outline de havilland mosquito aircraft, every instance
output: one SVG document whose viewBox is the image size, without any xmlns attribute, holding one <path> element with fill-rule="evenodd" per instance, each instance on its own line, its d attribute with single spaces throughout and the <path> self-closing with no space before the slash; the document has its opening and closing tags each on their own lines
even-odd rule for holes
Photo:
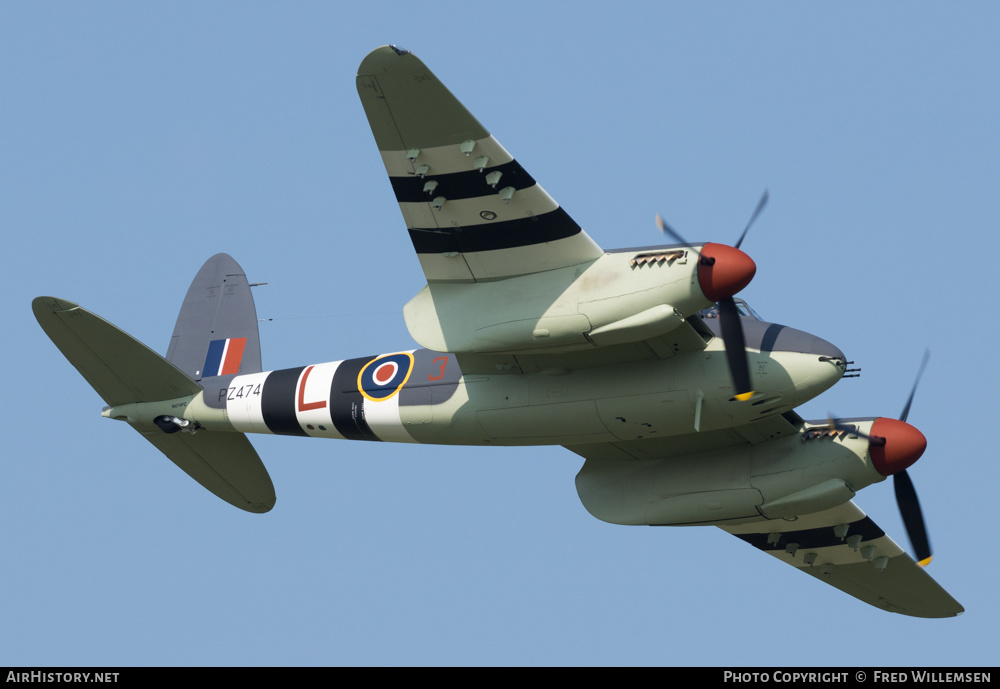
<svg viewBox="0 0 1000 689">
<path fill-rule="evenodd" d="M 899 418 L 803 420 L 794 410 L 850 373 L 844 353 L 824 339 L 762 320 L 735 295 L 752 280 L 757 266 L 739 245 L 689 243 L 658 218 L 672 245 L 610 250 L 601 249 L 412 53 L 387 45 L 371 52 L 358 68 L 358 92 L 427 283 L 402 309 L 409 332 L 421 348 L 263 372 L 255 306 L 244 270 L 225 253 L 211 257 L 197 274 L 182 305 L 165 358 L 76 303 L 49 296 L 33 300 L 34 315 L 48 336 L 107 403 L 102 416 L 126 422 L 183 470 L 221 499 L 250 512 L 267 512 L 275 503 L 274 484 L 245 434 L 260 433 L 375 441 L 461 445 L 562 445 L 586 460 L 575 481 L 582 504 L 595 518 L 621 525 L 715 525 L 756 548 L 873 606 L 915 617 L 950 617 L 964 609 L 923 570 L 931 551 L 908 468 L 927 446 L 923 434 L 906 422 L 910 401 Z M 858 490 L 891 476 L 916 559 L 910 557 L 852 501 Z"/>
</svg>

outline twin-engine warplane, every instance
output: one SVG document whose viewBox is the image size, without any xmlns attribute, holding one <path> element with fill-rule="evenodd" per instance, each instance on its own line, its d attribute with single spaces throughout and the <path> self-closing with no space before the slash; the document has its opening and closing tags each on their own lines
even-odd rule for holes
<svg viewBox="0 0 1000 689">
<path fill-rule="evenodd" d="M 925 451 L 925 437 L 902 417 L 805 421 L 793 410 L 849 375 L 848 362 L 838 347 L 805 332 L 763 321 L 735 295 L 754 277 L 756 266 L 739 245 L 691 244 L 659 220 L 674 244 L 603 251 L 412 53 L 387 45 L 366 56 L 357 75 L 358 91 L 427 283 L 403 309 L 407 329 L 421 348 L 273 371 L 262 371 L 256 311 L 245 271 L 225 253 L 214 256 L 200 269 L 185 297 L 165 358 L 75 303 L 49 296 L 33 300 L 34 314 L 49 337 L 107 403 L 102 416 L 125 421 L 199 483 L 224 500 L 249 512 L 267 512 L 276 502 L 271 479 L 245 434 L 262 433 L 358 440 L 459 445 L 562 445 L 585 459 L 575 485 L 585 508 L 598 519 L 622 525 L 711 525 L 875 607 L 917 617 L 948 617 L 964 609 L 851 501 L 857 491 L 891 475 L 918 562 L 925 564 L 931 552 L 907 468 Z"/>
</svg>

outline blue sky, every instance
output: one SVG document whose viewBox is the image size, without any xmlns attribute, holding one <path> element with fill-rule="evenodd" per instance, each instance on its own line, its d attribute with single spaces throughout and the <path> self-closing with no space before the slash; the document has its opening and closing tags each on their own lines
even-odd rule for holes
<svg viewBox="0 0 1000 689">
<path fill-rule="evenodd" d="M 990 298 L 1000 213 L 999 9 L 993 3 L 620 3 L 602 7 L 518 2 L 496 3 L 222 3 L 0 4 L 0 203 L 7 373 L 3 462 L 0 665 L 407 664 L 996 665 L 997 553 L 993 509 L 1000 477 L 995 442 L 998 326 Z M 960 619 L 927 621 L 882 613 L 790 569 L 714 528 L 660 529 L 609 526 L 587 515 L 572 483 L 581 461 L 563 448 L 444 448 L 254 436 L 253 441 L 277 485 L 278 503 L 266 516 L 244 514 L 203 491 L 127 427 L 99 417 L 102 401 L 51 345 L 31 316 L 30 299 L 46 293 L 79 302 L 163 353 L 186 288 L 205 258 L 226 250 L 264 287 L 256 293 L 266 370 L 410 348 L 400 308 L 424 284 L 356 92 L 353 77 L 366 52 L 391 42 L 417 53 L 567 212 L 604 248 L 658 243 L 655 212 L 691 239 L 734 243 L 765 186 L 772 200 L 743 246 L 759 267 L 743 295 L 763 317 L 814 333 L 838 345 L 863 371 L 799 410 L 805 417 L 899 415 L 925 348 L 933 353 L 909 419 L 928 436 L 929 449 L 912 471 L 937 554 L 929 572 L 968 609 Z M 856 500 L 880 526 L 907 546 L 889 484 L 867 488 Z"/>
</svg>

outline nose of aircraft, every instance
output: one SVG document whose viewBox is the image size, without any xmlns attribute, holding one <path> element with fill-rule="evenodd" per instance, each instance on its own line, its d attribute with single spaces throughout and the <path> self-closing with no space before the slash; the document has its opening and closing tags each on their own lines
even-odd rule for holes
<svg viewBox="0 0 1000 689">
<path fill-rule="evenodd" d="M 698 281 L 704 295 L 711 301 L 716 302 L 734 295 L 749 284 L 756 272 L 756 266 L 753 260 L 745 253 L 735 247 L 714 243 L 707 243 L 701 248 L 698 270 Z"/>
<path fill-rule="evenodd" d="M 747 346 L 765 352 L 794 352 L 815 355 L 823 360 L 831 360 L 835 362 L 846 363 L 846 359 L 842 351 L 830 342 L 809 333 L 779 324 L 748 319 L 744 319 L 744 329 Z"/>
<path fill-rule="evenodd" d="M 887 477 L 902 471 L 916 462 L 921 456 L 926 448 L 926 438 L 918 429 L 903 421 L 885 417 L 876 419 L 871 428 L 870 433 L 869 453 L 874 467 L 879 474 Z"/>
</svg>

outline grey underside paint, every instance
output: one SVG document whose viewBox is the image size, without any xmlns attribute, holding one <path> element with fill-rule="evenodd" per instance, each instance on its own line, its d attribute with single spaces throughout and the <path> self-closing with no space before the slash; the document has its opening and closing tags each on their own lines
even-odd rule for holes
<svg viewBox="0 0 1000 689">
<path fill-rule="evenodd" d="M 843 358 L 843 354 L 837 347 L 825 340 L 809 333 L 779 324 L 760 321 L 750 318 L 741 318 L 746 347 L 764 352 L 783 351 L 809 353 L 836 358 Z M 702 320 L 716 336 L 721 336 L 719 320 L 714 318 Z"/>
</svg>

